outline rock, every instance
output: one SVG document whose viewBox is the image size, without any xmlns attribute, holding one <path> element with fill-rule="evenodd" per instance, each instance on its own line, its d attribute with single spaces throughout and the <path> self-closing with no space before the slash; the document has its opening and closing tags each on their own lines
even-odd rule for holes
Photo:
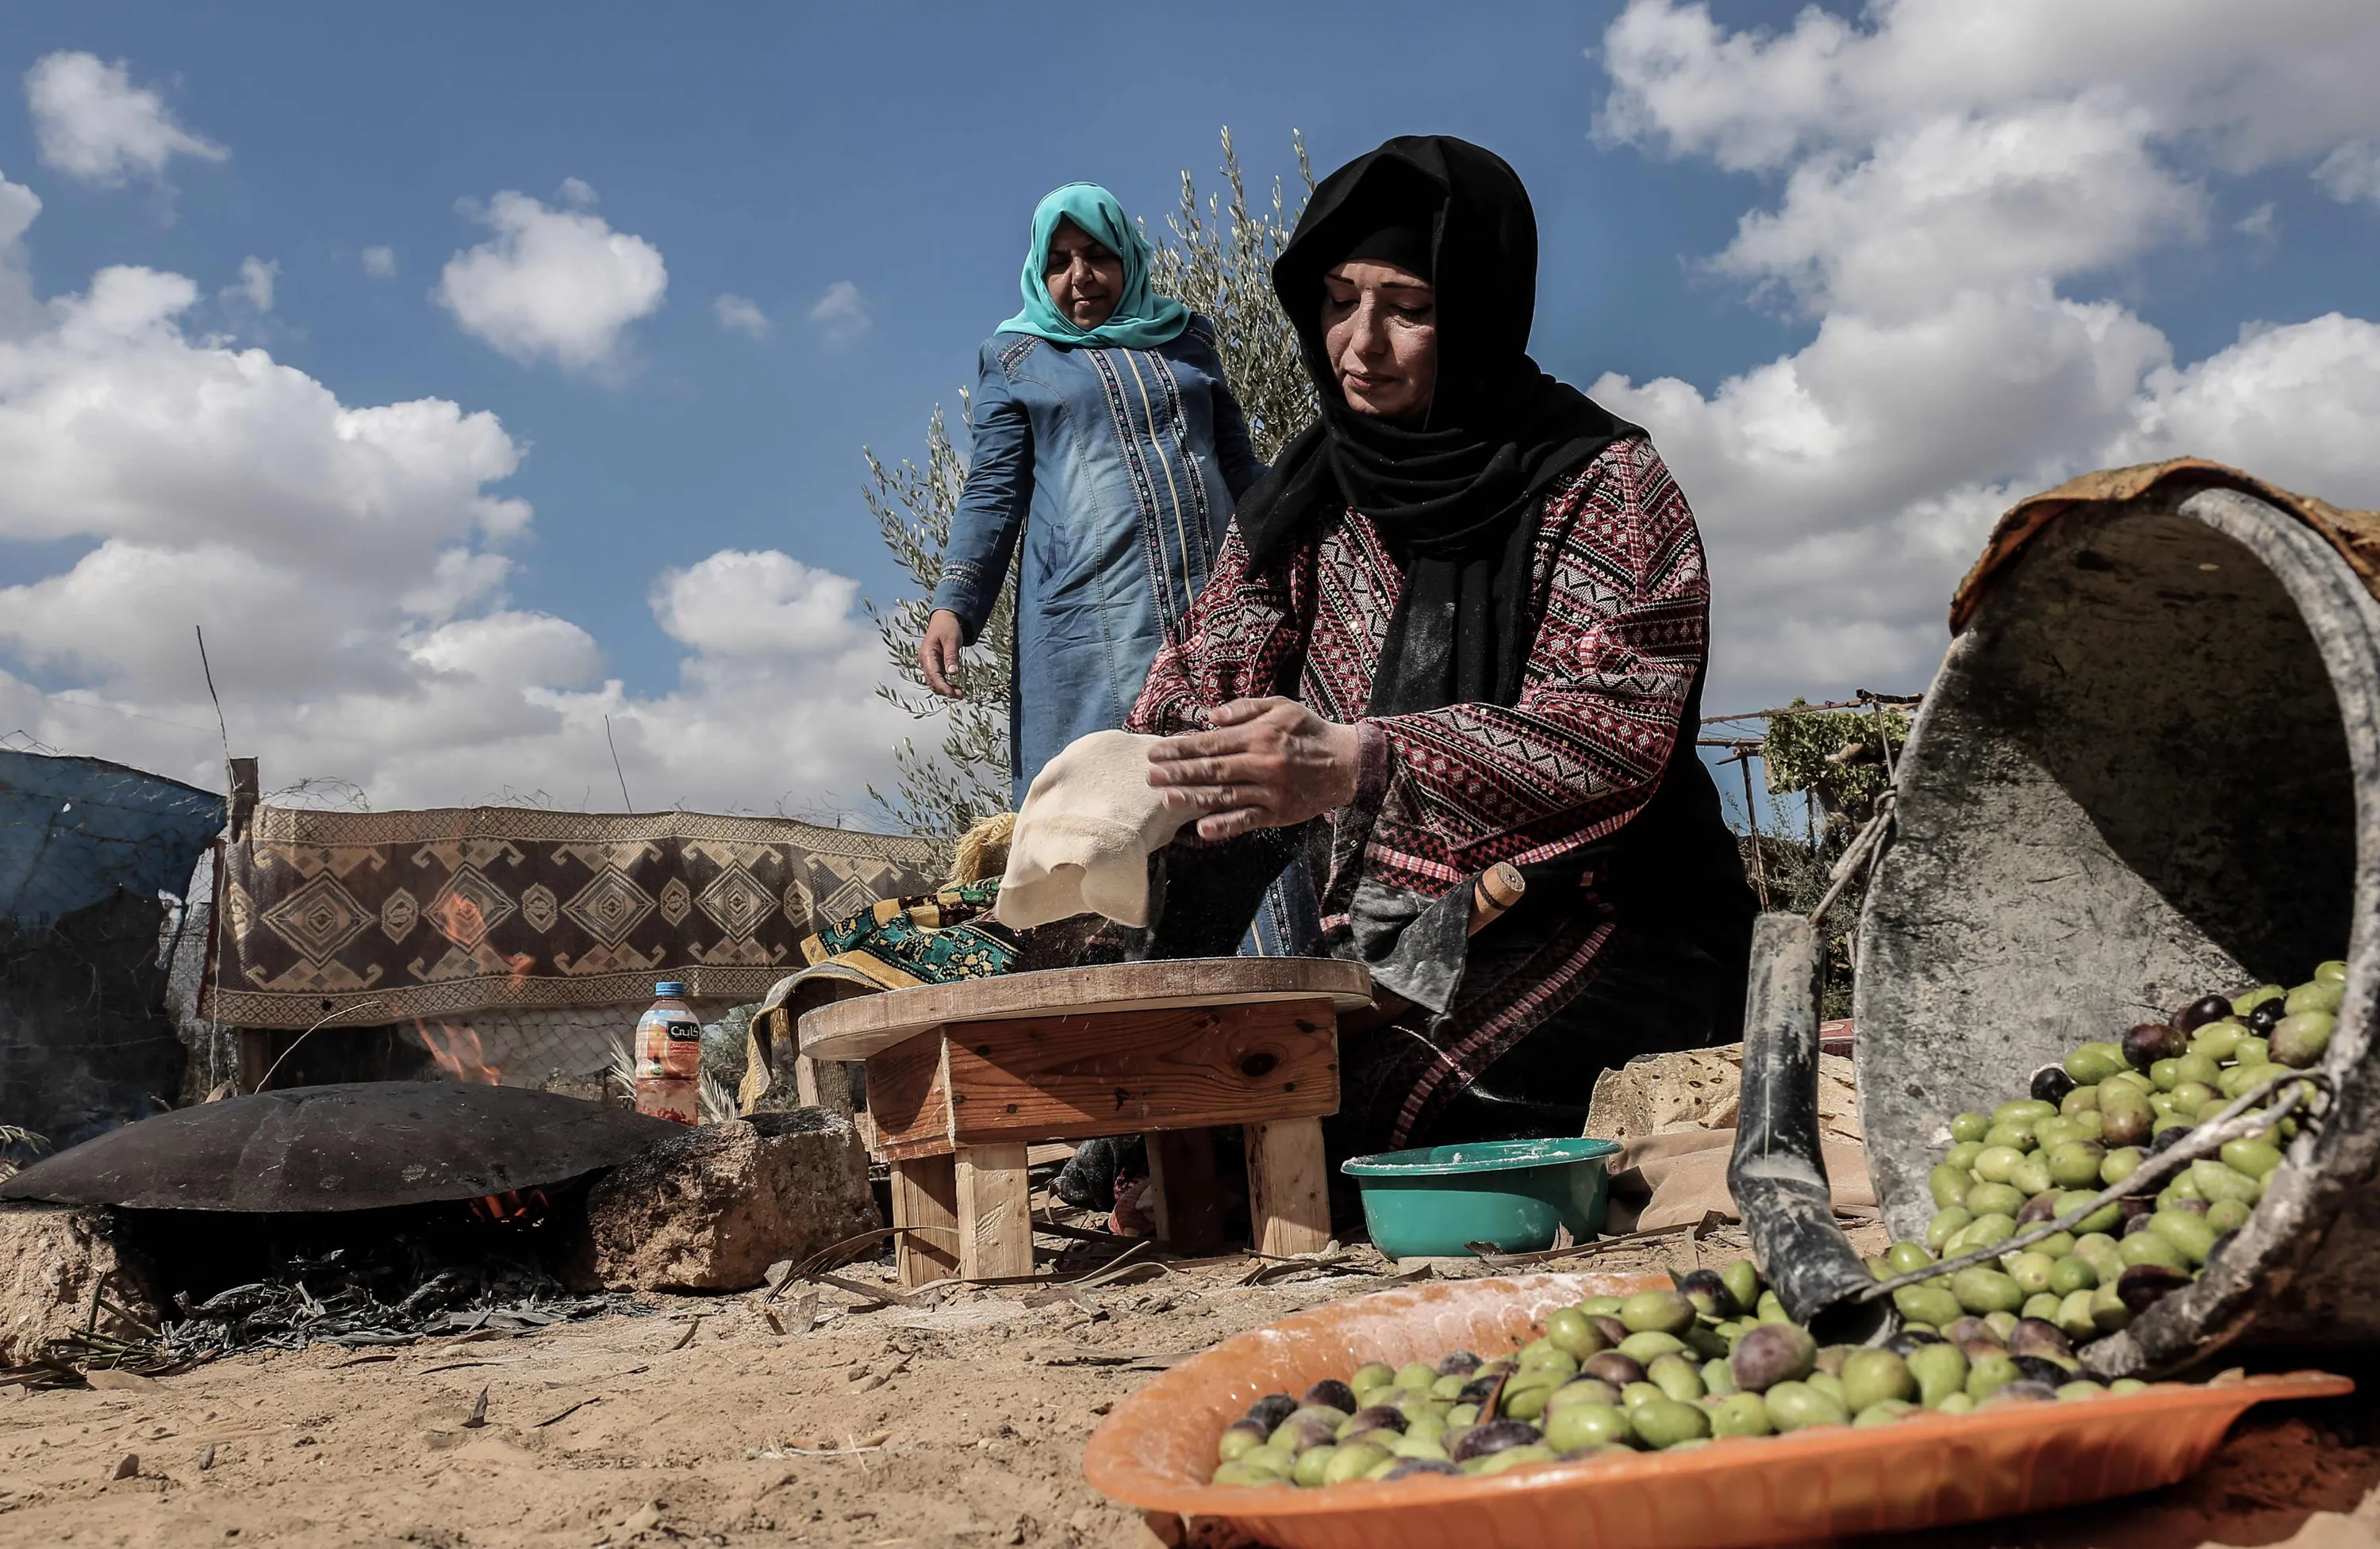
<svg viewBox="0 0 2380 1549">
<path fill-rule="evenodd" d="M 123 1240 L 112 1211 L 34 1203 L 0 1204 L 0 1364 L 19 1364 L 37 1358 L 47 1341 L 79 1332 L 91 1324 L 93 1286 L 104 1279 L 107 1301 L 153 1324 L 159 1316 L 149 1267 Z M 103 1306 L 97 1317 L 97 1329 L 127 1336 L 137 1331 Z"/>
<path fill-rule="evenodd" d="M 1624 1142 L 1681 1129 L 1730 1130 L 1737 1121 L 1743 1052 L 1740 1045 L 1640 1057 L 1597 1077 L 1585 1132 L 1589 1136 Z M 1852 1059 L 1822 1053 L 1818 1058 L 1818 1121 L 1824 1141 L 1859 1143 L 1862 1139 Z"/>
<path fill-rule="evenodd" d="M 822 1247 L 883 1225 L 868 1185 L 867 1155 L 847 1119 L 815 1107 L 698 1127 L 664 1140 L 599 1180 L 587 1196 L 588 1232 L 574 1278 L 613 1289 L 645 1290 L 744 1290 L 761 1285 L 771 1264 L 804 1258 Z"/>
</svg>

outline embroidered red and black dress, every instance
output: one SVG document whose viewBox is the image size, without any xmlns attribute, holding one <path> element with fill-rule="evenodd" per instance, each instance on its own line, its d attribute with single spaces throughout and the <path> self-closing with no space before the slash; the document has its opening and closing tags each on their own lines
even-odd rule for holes
<svg viewBox="0 0 2380 1549">
<path fill-rule="evenodd" d="M 1351 1037 L 1342 1054 L 1342 1128 L 1350 1146 L 1395 1147 L 1439 1138 L 1448 1109 L 1541 1028 L 1569 1046 L 1508 1070 L 1563 1072 L 1576 1083 L 1645 1048 L 1717 1041 L 1739 1001 L 1751 903 L 1711 781 L 1693 750 L 1707 636 L 1709 595 L 1702 545 L 1687 503 L 1648 439 L 1633 435 L 1613 443 L 1541 502 L 1531 579 L 1538 620 L 1516 704 L 1465 704 L 1369 720 L 1365 712 L 1405 571 L 1372 520 L 1348 509 L 1258 574 L 1234 524 L 1179 638 L 1160 648 L 1126 726 L 1163 735 L 1207 728 L 1209 710 L 1233 699 L 1283 695 L 1363 732 L 1358 799 L 1303 837 L 1323 886 L 1325 949 L 1375 962 L 1376 974 L 1425 1006 L 1382 1033 Z M 1440 933 L 1437 968 L 1384 944 L 1498 861 L 1519 864 L 1532 879 L 1524 906 L 1466 943 Z M 1551 1027 L 1618 957 L 1631 964 L 1625 998 L 1600 1006 L 1593 1025 Z M 1169 853 L 1177 885 L 1230 861 L 1233 846 L 1188 843 Z M 1584 1113 L 1584 1089 L 1521 1094 L 1521 1109 Z M 1667 981 L 1697 976 L 1713 982 L 1672 986 L 1706 1010 L 1683 1027 L 1665 1015 Z M 1278 847 L 1255 865 L 1278 865 Z"/>
</svg>

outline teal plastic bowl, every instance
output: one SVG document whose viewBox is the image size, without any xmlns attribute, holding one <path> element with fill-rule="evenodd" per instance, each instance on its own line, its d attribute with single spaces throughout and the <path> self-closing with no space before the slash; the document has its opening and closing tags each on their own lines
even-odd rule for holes
<svg viewBox="0 0 2380 1549">
<path fill-rule="evenodd" d="M 1377 1248 L 1391 1258 L 1475 1256 L 1468 1243 L 1486 1242 L 1505 1253 L 1536 1252 L 1553 1246 L 1558 1228 L 1567 1227 L 1574 1242 L 1589 1241 L 1600 1231 L 1609 1202 L 1607 1159 L 1621 1148 L 1616 1142 L 1582 1138 L 1478 1143 L 1407 1150 L 1351 1158 L 1341 1168 L 1358 1182 L 1368 1231 Z"/>
</svg>

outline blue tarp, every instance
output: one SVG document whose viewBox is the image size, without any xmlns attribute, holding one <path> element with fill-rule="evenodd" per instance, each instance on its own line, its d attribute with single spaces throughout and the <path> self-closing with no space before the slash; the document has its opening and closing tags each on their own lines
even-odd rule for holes
<svg viewBox="0 0 2380 1549">
<path fill-rule="evenodd" d="M 26 928 L 40 928 L 122 890 L 151 900 L 161 890 L 179 896 L 187 888 L 199 854 L 225 825 L 225 798 L 185 784 L 99 759 L 0 750 L 0 916 Z"/>
</svg>

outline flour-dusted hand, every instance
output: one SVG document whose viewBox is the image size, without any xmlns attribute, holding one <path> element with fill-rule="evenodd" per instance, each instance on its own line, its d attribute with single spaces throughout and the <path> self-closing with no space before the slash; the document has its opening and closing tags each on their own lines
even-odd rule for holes
<svg viewBox="0 0 2380 1549">
<path fill-rule="evenodd" d="M 1148 783 L 1162 790 L 1170 810 L 1200 814 L 1196 830 L 1203 839 L 1223 840 L 1261 829 L 1292 826 L 1348 805 L 1357 792 L 1360 740 L 1356 727 L 1327 721 L 1293 700 L 1271 697 L 1232 701 L 1211 712 L 1212 730 L 1168 738 L 1150 748 Z"/>
<path fill-rule="evenodd" d="M 950 610 L 937 610 L 931 614 L 919 646 L 920 665 L 929 686 L 936 695 L 952 699 L 965 698 L 965 691 L 958 684 L 964 627 L 957 614 Z"/>
</svg>

